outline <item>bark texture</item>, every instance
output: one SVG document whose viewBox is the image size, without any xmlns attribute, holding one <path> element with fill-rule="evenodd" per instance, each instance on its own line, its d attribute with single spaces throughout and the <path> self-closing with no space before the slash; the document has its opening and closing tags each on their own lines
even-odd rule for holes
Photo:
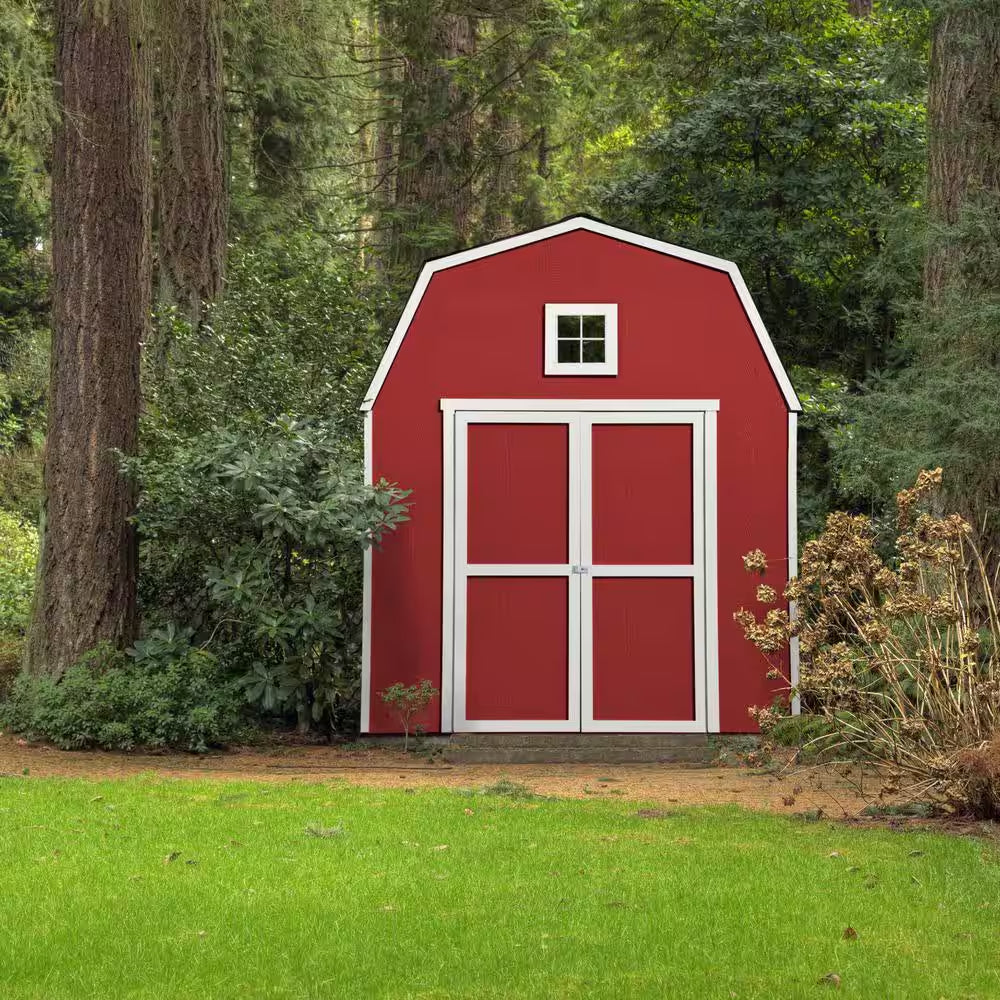
<svg viewBox="0 0 1000 1000">
<path fill-rule="evenodd" d="M 871 16 L 873 12 L 873 0 L 848 0 L 848 9 L 853 16 L 860 18 Z"/>
<path fill-rule="evenodd" d="M 53 255 L 53 326 L 41 561 L 25 665 L 31 670 L 58 676 L 87 650 L 104 639 L 120 646 L 133 641 L 136 625 L 136 551 L 134 531 L 128 520 L 134 509 L 134 491 L 120 473 L 116 449 L 128 454 L 135 450 L 139 409 L 139 358 L 150 310 L 151 149 L 150 84 L 141 0 L 56 0 L 55 70 L 62 115 L 55 139 L 52 179 Z"/>
<path fill-rule="evenodd" d="M 222 293 L 226 252 L 227 195 L 224 129 L 223 0 L 159 0 L 160 38 L 160 145 L 158 203 L 159 293 L 162 302 L 175 306 L 195 327 L 200 323 L 204 304 L 214 302 Z"/>
<path fill-rule="evenodd" d="M 1000 2 L 955 0 L 939 16 L 933 29 L 928 104 L 928 209 L 931 222 L 951 227 L 959 222 L 964 206 L 983 192 L 1000 193 Z M 962 254 L 960 248 L 945 241 L 935 241 L 928 253 L 924 276 L 925 298 L 933 306 L 954 276 Z"/>
<path fill-rule="evenodd" d="M 405 65 L 399 128 L 394 207 L 396 219 L 393 262 L 415 272 L 425 257 L 449 251 L 467 243 L 472 221 L 475 128 L 471 92 L 463 85 L 460 72 L 456 71 L 454 61 L 473 56 L 476 46 L 476 21 L 467 14 L 435 11 L 426 17 L 399 25 L 404 34 Z"/>
</svg>

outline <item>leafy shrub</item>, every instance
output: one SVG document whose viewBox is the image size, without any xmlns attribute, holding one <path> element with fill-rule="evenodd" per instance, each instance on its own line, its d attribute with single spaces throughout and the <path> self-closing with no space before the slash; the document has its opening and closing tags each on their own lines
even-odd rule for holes
<svg viewBox="0 0 1000 1000">
<path fill-rule="evenodd" d="M 356 712 L 360 680 L 361 596 L 362 553 L 406 518 L 405 492 L 384 482 L 366 486 L 350 440 L 336 424 L 283 417 L 258 428 L 209 432 L 126 464 L 142 486 L 137 518 L 142 540 L 142 602 L 147 619 L 186 628 L 239 679 L 248 701 L 263 712 L 294 718 L 302 730 L 319 723 L 336 729 L 349 724 Z"/>
<path fill-rule="evenodd" d="M 832 730 L 829 722 L 820 714 L 801 714 L 795 715 L 780 716 L 770 729 L 768 735 L 778 745 L 789 747 L 802 747 L 829 734 Z"/>
<path fill-rule="evenodd" d="M 285 414 L 323 414 L 329 420 L 339 421 L 345 437 L 352 437 L 359 453 L 361 444 L 357 412 L 385 344 L 379 316 L 385 292 L 369 271 L 356 265 L 356 257 L 318 235 L 302 231 L 253 242 L 237 238 L 228 254 L 226 297 L 207 322 L 195 330 L 175 316 L 160 317 L 161 334 L 169 344 L 169 362 L 164 371 L 148 372 L 143 386 L 150 414 L 142 427 L 146 449 L 165 435 L 186 440 L 209 431 L 260 426 Z"/>
<path fill-rule="evenodd" d="M 921 473 L 914 488 L 898 493 L 895 569 L 878 555 L 874 528 L 869 517 L 831 513 L 822 536 L 804 545 L 798 578 L 790 583 L 784 596 L 798 605 L 794 622 L 782 608 L 770 607 L 762 620 L 743 608 L 734 615 L 748 637 L 770 660 L 769 677 L 782 674 L 776 656 L 794 636 L 799 639 L 801 659 L 798 695 L 831 726 L 830 746 L 888 767 L 883 792 L 894 793 L 905 775 L 914 794 L 925 793 L 983 816 L 1000 816 L 1000 617 L 995 584 L 973 539 L 970 525 L 961 516 L 931 513 L 942 478 L 940 469 Z M 771 709 L 751 709 L 765 733 L 773 729 L 778 717 Z M 766 605 L 777 599 L 771 588 L 760 587 L 757 596 Z M 744 558 L 750 569 L 760 569 L 760 552 Z"/>
<path fill-rule="evenodd" d="M 19 669 L 25 633 L 30 615 L 38 547 L 38 533 L 34 526 L 5 511 L 0 509 L 0 694 Z"/>
<path fill-rule="evenodd" d="M 30 738 L 45 739 L 64 749 L 99 748 L 113 750 L 131 750 L 137 748 L 172 748 L 201 752 L 237 739 L 243 728 L 240 712 L 240 695 L 234 684 L 224 678 L 213 654 L 189 646 L 184 636 L 160 632 L 135 649 L 131 658 L 104 645 L 89 652 L 58 681 L 22 673 L 15 681 L 8 700 L 0 706 L 0 722 Z"/>
<path fill-rule="evenodd" d="M 404 752 L 408 751 L 408 744 L 413 720 L 440 692 L 436 689 L 431 681 L 425 678 L 418 683 L 407 686 L 400 682 L 396 682 L 378 693 L 384 704 L 394 710 L 404 731 Z"/>
<path fill-rule="evenodd" d="M 0 510 L 0 633 L 20 633 L 27 625 L 30 614 L 38 549 L 38 533 L 36 528 L 6 511 Z"/>
</svg>

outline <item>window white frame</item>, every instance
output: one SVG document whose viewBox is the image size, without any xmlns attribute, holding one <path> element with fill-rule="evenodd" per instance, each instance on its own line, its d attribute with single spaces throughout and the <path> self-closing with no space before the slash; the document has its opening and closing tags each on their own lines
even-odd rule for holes
<svg viewBox="0 0 1000 1000">
<path fill-rule="evenodd" d="M 613 303 L 546 303 L 544 310 L 544 374 L 548 376 L 554 375 L 613 376 L 618 374 L 618 305 Z M 600 316 L 604 318 L 604 362 L 560 362 L 558 358 L 558 319 L 565 316 Z"/>
<path fill-rule="evenodd" d="M 444 463 L 444 561 L 442 637 L 441 731 L 535 732 L 582 731 L 635 732 L 720 732 L 718 664 L 716 423 L 719 400 L 567 400 L 443 399 Z M 583 519 L 589 516 L 592 471 L 589 446 L 594 423 L 691 423 L 694 435 L 694 498 L 695 562 L 685 566 L 598 566 L 598 575 L 688 577 L 695 581 L 695 720 L 594 720 L 592 708 L 592 567 L 589 561 L 589 531 L 581 531 Z M 469 720 L 464 717 L 467 579 L 471 575 L 567 576 L 570 603 L 568 675 L 569 713 L 565 720 Z M 569 562 L 565 565 L 467 565 L 467 472 L 469 423 L 561 423 L 570 426 Z"/>
</svg>

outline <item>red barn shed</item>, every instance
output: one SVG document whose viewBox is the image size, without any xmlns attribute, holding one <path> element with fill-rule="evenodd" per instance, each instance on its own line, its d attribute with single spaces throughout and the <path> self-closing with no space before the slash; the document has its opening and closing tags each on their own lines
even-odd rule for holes
<svg viewBox="0 0 1000 1000">
<path fill-rule="evenodd" d="M 427 732 L 753 732 L 748 705 L 771 703 L 774 692 L 760 656 L 732 620 L 733 610 L 754 604 L 757 583 L 768 582 L 780 592 L 796 557 L 796 418 L 800 405 L 736 265 L 582 217 L 577 217 L 425 264 L 363 403 L 367 474 L 412 488 L 412 519 L 366 559 L 361 730 L 372 734 L 400 731 L 377 693 L 395 681 L 430 679 L 442 694 L 420 721 Z M 766 551 L 771 565 L 763 579 L 746 574 L 741 556 L 756 547 Z"/>
</svg>

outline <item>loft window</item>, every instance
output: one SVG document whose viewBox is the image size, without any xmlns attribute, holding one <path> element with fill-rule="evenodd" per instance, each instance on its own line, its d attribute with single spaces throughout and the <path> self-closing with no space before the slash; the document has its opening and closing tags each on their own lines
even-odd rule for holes
<svg viewBox="0 0 1000 1000">
<path fill-rule="evenodd" d="M 546 375 L 617 375 L 617 304 L 552 304 L 545 305 L 545 360 L 544 371 Z"/>
</svg>

